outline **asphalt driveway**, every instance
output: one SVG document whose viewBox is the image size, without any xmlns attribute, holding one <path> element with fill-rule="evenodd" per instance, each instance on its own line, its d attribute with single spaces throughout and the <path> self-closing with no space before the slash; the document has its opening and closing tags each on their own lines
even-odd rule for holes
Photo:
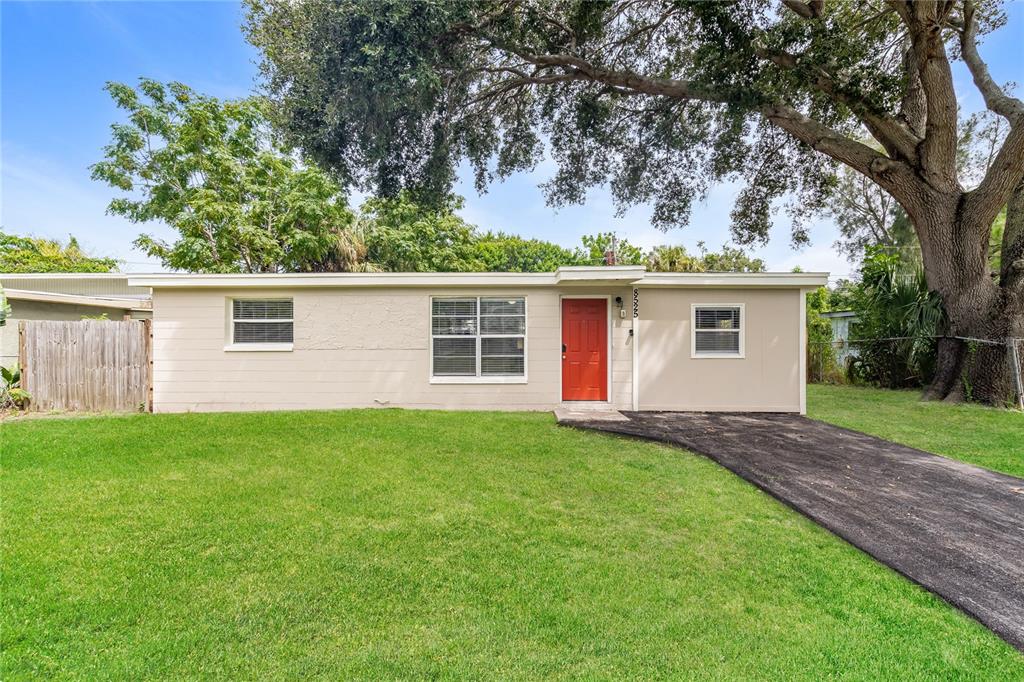
<svg viewBox="0 0 1024 682">
<path fill-rule="evenodd" d="M 714 413 L 625 413 L 626 420 L 612 421 L 573 416 L 561 423 L 672 443 L 712 459 L 984 623 L 1018 649 L 1024 652 L 1024 480 L 795 415 Z"/>
</svg>

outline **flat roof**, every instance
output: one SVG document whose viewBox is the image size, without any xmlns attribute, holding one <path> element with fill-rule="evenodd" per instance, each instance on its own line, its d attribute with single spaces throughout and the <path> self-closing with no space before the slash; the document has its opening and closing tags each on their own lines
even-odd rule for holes
<svg viewBox="0 0 1024 682">
<path fill-rule="evenodd" d="M 740 288 L 757 287 L 780 288 L 813 288 L 824 286 L 828 280 L 828 272 L 726 273 L 679 273 L 647 272 L 643 266 L 575 266 L 561 268 L 551 273 L 520 273 L 498 272 L 468 273 L 421 273 L 399 272 L 373 273 L 216 274 L 128 274 L 128 285 L 155 288 L 266 288 L 353 287 L 459 287 L 502 286 L 525 287 L 577 286 L 618 284 L 642 287 L 693 287 Z"/>
<path fill-rule="evenodd" d="M 58 293 L 50 292 L 13 289 L 5 288 L 3 292 L 5 297 L 11 300 L 17 300 L 111 308 L 123 310 L 147 310 L 153 306 L 149 297 L 125 296 L 126 297 Z"/>
<path fill-rule="evenodd" d="M 124 273 L 0 273 L 0 285 L 11 290 L 46 292 L 58 294 L 107 297 L 112 298 L 148 298 L 150 291 L 144 287 L 132 287 L 128 285 L 128 275 Z"/>
</svg>

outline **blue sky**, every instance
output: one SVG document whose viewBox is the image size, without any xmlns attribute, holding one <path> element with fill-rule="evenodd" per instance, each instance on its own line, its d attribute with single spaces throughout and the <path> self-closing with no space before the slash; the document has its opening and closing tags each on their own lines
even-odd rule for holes
<svg viewBox="0 0 1024 682">
<path fill-rule="evenodd" d="M 243 97 L 258 86 L 257 54 L 244 40 L 239 29 L 244 14 L 239 4 L 227 2 L 1 2 L 0 9 L 0 223 L 5 231 L 64 239 L 71 233 L 96 254 L 120 258 L 126 271 L 158 270 L 160 265 L 132 248 L 131 242 L 142 230 L 171 238 L 173 232 L 163 225 L 138 226 L 104 213 L 113 191 L 89 179 L 89 165 L 101 159 L 109 126 L 119 115 L 101 88 L 109 80 L 133 82 L 140 76 L 185 82 L 199 91 L 225 98 Z M 554 209 L 546 206 L 537 184 L 552 174 L 551 164 L 543 162 L 535 171 L 492 186 L 486 195 L 478 196 L 467 178 L 457 189 L 467 199 L 463 216 L 477 226 L 548 239 L 572 247 L 583 234 L 612 230 L 641 246 L 680 242 L 692 249 L 700 239 L 716 248 L 728 239 L 728 215 L 736 188 L 722 185 L 694 210 L 690 227 L 665 234 L 649 227 L 649 210 L 640 206 L 617 218 L 607 191 L 592 190 L 585 205 Z M 796 252 L 789 247 L 787 217 L 780 211 L 770 245 L 757 251 L 773 270 L 787 270 L 798 264 L 808 270 L 829 270 L 837 277 L 849 274 L 852 266 L 832 250 L 837 231 L 827 219 L 812 224 L 812 245 Z M 1024 81 L 1024 1 L 1008 3 L 1009 25 L 987 38 L 981 49 L 997 81 Z M 964 111 L 976 111 L 982 104 L 964 69 L 958 65 L 955 74 Z"/>
</svg>

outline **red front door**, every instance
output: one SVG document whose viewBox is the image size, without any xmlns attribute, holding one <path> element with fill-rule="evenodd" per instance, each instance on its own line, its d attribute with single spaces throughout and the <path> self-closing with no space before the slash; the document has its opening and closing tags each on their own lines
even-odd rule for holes
<svg viewBox="0 0 1024 682">
<path fill-rule="evenodd" d="M 607 301 L 603 299 L 562 299 L 562 399 L 566 401 L 607 401 Z"/>
</svg>

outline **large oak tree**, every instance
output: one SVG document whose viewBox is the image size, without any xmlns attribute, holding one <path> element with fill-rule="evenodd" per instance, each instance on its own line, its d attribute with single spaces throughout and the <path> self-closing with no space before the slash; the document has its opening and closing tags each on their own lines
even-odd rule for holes
<svg viewBox="0 0 1024 682">
<path fill-rule="evenodd" d="M 967 0 L 765 1 L 609 0 L 602 2 L 515 0 L 457 2 L 414 0 L 311 0 L 304 2 L 250 0 L 248 37 L 262 51 L 269 89 L 278 103 L 283 127 L 306 154 L 335 171 L 343 181 L 390 195 L 409 188 L 423 201 L 447 195 L 461 160 L 470 162 L 480 186 L 533 166 L 547 152 L 559 168 L 544 188 L 551 203 L 582 202 L 589 187 L 605 183 L 621 206 L 649 201 L 658 226 L 685 225 L 691 203 L 719 180 L 744 180 L 732 215 L 732 237 L 742 245 L 766 241 L 774 200 L 789 196 L 795 243 L 807 241 L 802 217 L 827 205 L 838 165 L 853 169 L 894 197 L 910 217 L 920 242 L 929 286 L 941 295 L 949 323 L 929 397 L 959 397 L 966 370 L 973 396 L 997 403 L 1011 392 L 1004 352 L 986 344 L 966 367 L 966 346 L 954 336 L 999 339 L 1024 333 L 1024 104 L 994 82 L 978 50 L 978 37 L 1004 21 L 995 3 Z M 988 109 L 1008 122 L 1009 132 L 984 177 L 969 191 L 957 172 L 958 106 L 950 60 L 963 59 Z M 986 255 L 993 218 L 1009 202 L 1000 271 L 991 273 Z M 859 140 L 866 130 L 878 147 Z"/>
</svg>

